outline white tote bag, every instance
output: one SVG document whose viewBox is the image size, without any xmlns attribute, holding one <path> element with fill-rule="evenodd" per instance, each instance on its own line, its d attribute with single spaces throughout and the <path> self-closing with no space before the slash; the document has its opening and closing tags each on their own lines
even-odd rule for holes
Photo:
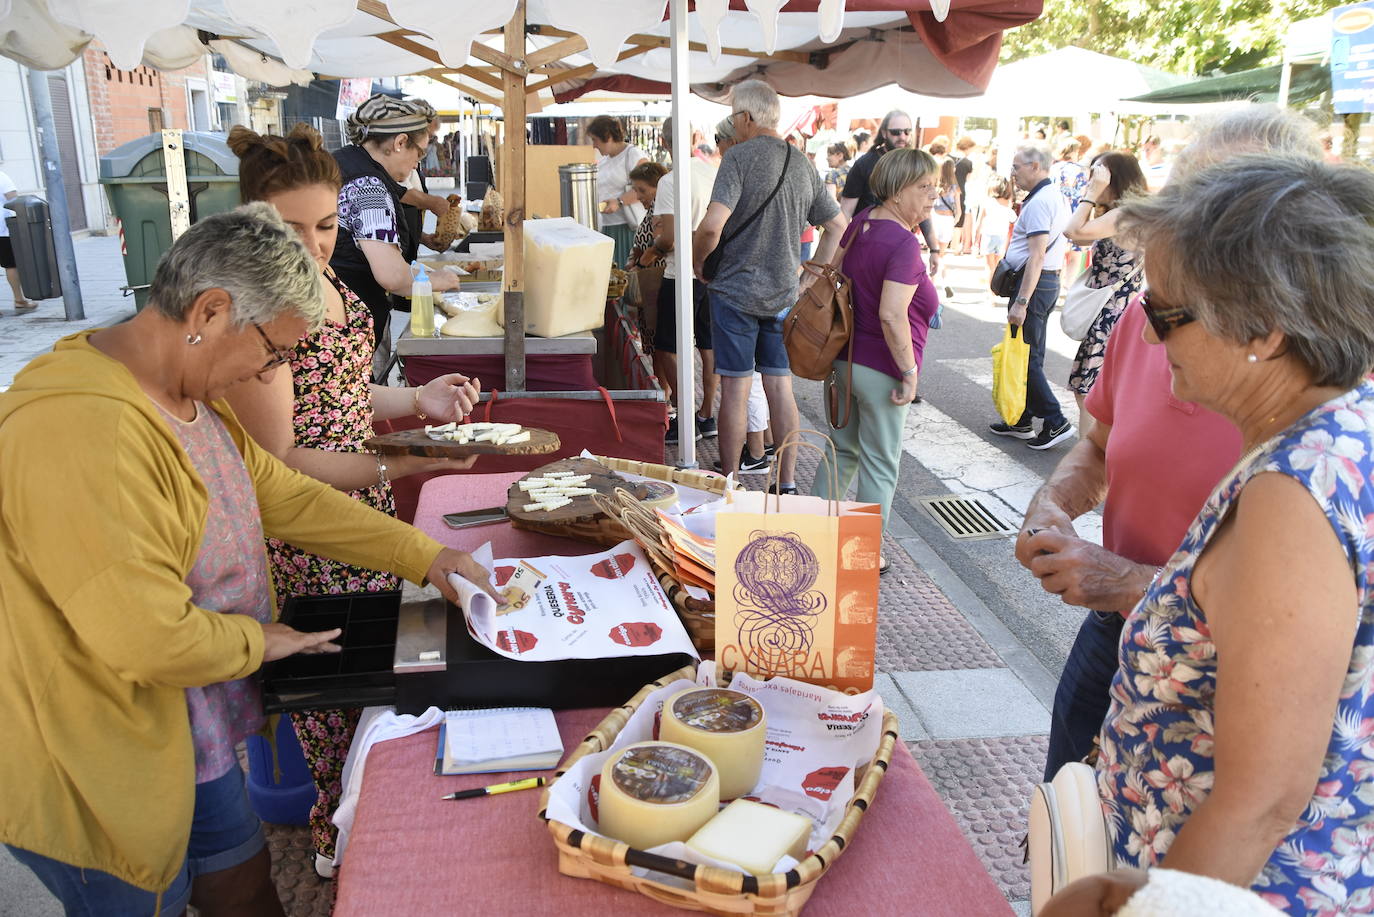
<svg viewBox="0 0 1374 917">
<path fill-rule="evenodd" d="M 1091 271 L 1086 269 L 1079 275 L 1066 293 L 1060 316 L 1061 329 L 1069 338 L 1081 341 L 1104 308 L 1121 286 L 1136 276 L 1144 266 L 1142 261 L 1128 274 L 1115 284 L 1093 289 L 1087 285 Z"/>
<path fill-rule="evenodd" d="M 1093 769 L 1082 762 L 1072 762 L 1064 765 L 1050 782 L 1041 783 L 1033 789 L 1028 818 L 1028 854 L 1031 883 L 1031 914 L 1036 915 L 1052 895 L 1077 879 L 1106 872 L 1114 867 L 1114 858 Z"/>
</svg>

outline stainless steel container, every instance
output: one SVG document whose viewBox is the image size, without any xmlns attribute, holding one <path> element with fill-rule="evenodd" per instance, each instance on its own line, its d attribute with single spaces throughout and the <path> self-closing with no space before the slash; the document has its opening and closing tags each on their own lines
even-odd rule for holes
<svg viewBox="0 0 1374 917">
<path fill-rule="evenodd" d="M 593 164 L 567 164 L 559 166 L 561 216 L 568 217 L 593 230 L 598 230 L 598 216 L 596 190 L 598 168 Z"/>
</svg>

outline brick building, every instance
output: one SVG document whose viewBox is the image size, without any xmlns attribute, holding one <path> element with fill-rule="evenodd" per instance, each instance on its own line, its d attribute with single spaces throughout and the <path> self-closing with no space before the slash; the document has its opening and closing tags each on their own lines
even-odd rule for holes
<svg viewBox="0 0 1374 917">
<path fill-rule="evenodd" d="M 93 40 L 83 52 L 83 58 L 95 139 L 98 155 L 102 155 L 127 142 L 165 128 L 178 128 L 186 130 L 210 130 L 214 127 L 208 57 L 185 69 L 166 72 L 143 66 L 131 71 L 122 71 L 113 66 L 101 42 Z"/>
</svg>

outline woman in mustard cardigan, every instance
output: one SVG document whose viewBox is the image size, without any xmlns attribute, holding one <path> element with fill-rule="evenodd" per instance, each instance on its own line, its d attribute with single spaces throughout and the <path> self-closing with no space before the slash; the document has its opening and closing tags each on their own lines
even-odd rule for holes
<svg viewBox="0 0 1374 917">
<path fill-rule="evenodd" d="M 7 751 L 0 758 L 0 839 L 71 911 L 119 915 L 180 914 L 190 902 L 204 915 L 281 914 L 259 823 L 248 807 L 234 746 L 261 727 L 261 702 L 253 675 L 264 662 L 299 652 L 336 652 L 338 631 L 303 634 L 271 620 L 274 606 L 264 547 L 265 534 L 342 561 L 388 570 L 416 583 L 430 581 L 455 600 L 445 576 L 452 571 L 485 584 L 485 574 L 467 554 L 443 548 L 424 534 L 287 467 L 254 444 L 221 398 L 226 390 L 247 378 L 270 378 L 295 343 L 324 313 L 317 267 L 292 230 L 264 203 L 205 218 L 180 237 L 157 266 L 147 307 L 126 324 L 70 336 L 24 369 L 0 401 L 0 705 Z"/>
</svg>

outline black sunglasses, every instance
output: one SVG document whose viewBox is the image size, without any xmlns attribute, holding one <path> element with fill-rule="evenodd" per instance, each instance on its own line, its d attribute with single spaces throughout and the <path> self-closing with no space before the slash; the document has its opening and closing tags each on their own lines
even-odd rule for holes
<svg viewBox="0 0 1374 917">
<path fill-rule="evenodd" d="M 252 321 L 252 325 L 262 339 L 270 355 L 269 359 L 260 372 L 265 372 L 278 366 L 288 363 L 293 358 L 293 351 L 279 348 L 268 337 L 258 323 Z"/>
<path fill-rule="evenodd" d="M 1162 342 L 1173 329 L 1194 321 L 1196 317 L 1184 307 L 1176 306 L 1165 306 L 1151 305 L 1151 291 L 1147 289 L 1141 296 L 1140 304 L 1157 338 Z"/>
<path fill-rule="evenodd" d="M 910 128 L 904 129 L 888 128 L 888 133 L 896 135 L 910 135 L 914 130 Z"/>
</svg>

